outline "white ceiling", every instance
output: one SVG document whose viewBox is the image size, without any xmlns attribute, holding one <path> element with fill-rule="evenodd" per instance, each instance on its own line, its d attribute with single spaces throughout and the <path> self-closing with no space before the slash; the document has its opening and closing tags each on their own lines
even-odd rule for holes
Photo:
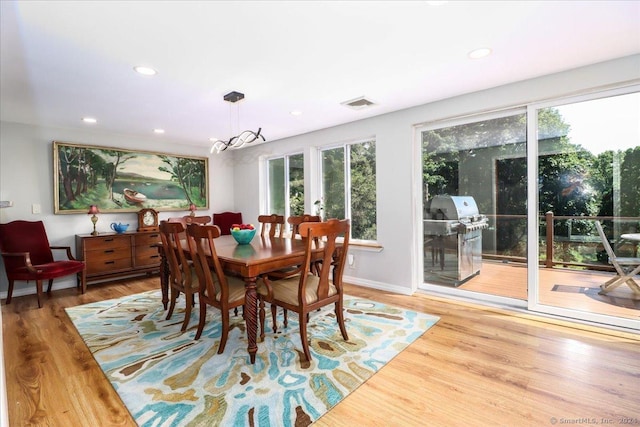
<svg viewBox="0 0 640 427">
<path fill-rule="evenodd" d="M 1 1 L 0 120 L 65 128 L 87 128 L 132 135 L 151 135 L 154 128 L 166 129 L 163 137 L 209 148 L 209 137 L 227 138 L 239 130 L 260 128 L 270 141 L 492 87 L 620 57 L 640 53 L 640 1 L 450 1 L 436 7 L 429 1 L 254 1 L 47 1 Z M 340 104 L 364 95 L 378 105 L 355 111 Z M 467 54 L 478 47 L 492 47 L 493 55 L 479 60 L 468 59 Z M 223 100 L 223 95 L 234 90 L 245 93 L 245 99 L 234 107 Z M 135 65 L 147 65 L 159 70 L 155 77 L 144 77 L 132 71 Z M 80 120 L 85 116 L 97 117 L 98 124 L 86 125 Z M 303 111 L 299 117 L 289 114 L 293 110 Z"/>
</svg>

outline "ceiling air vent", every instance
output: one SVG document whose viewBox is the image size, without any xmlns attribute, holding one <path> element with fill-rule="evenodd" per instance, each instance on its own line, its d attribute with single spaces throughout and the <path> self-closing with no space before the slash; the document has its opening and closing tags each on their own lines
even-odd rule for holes
<svg viewBox="0 0 640 427">
<path fill-rule="evenodd" d="M 360 109 L 366 108 L 370 106 L 375 105 L 376 104 L 372 101 L 363 96 L 349 101 L 342 102 L 341 104 L 353 109 L 359 110 Z"/>
</svg>

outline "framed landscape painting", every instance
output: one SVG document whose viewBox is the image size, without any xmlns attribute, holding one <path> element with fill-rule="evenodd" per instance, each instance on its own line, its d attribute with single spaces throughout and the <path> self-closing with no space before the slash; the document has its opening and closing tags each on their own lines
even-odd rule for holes
<svg viewBox="0 0 640 427">
<path fill-rule="evenodd" d="M 208 209 L 208 157 L 190 157 L 152 152 L 127 150 L 115 148 L 74 144 L 53 141 L 54 174 L 54 213 L 59 214 L 86 213 L 91 205 L 96 205 L 101 212 L 136 212 L 143 208 L 152 208 L 158 211 L 187 211 L 192 203 L 198 209 Z"/>
</svg>

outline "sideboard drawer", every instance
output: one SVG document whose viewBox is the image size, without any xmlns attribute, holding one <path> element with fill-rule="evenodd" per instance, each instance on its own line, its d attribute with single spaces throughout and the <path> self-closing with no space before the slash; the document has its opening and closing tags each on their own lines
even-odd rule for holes
<svg viewBox="0 0 640 427">
<path fill-rule="evenodd" d="M 87 266 L 87 275 L 98 274 L 96 273 L 113 272 L 127 270 L 131 270 L 131 258 L 123 258 L 111 259 L 107 258 L 103 259 L 97 259 L 92 257 L 86 262 Z"/>
<path fill-rule="evenodd" d="M 134 244 L 136 247 L 141 246 L 149 246 L 161 243 L 161 238 L 159 232 L 153 232 L 151 233 L 139 233 L 134 236 L 135 243 Z M 157 248 L 156 251 L 157 253 Z"/>
<path fill-rule="evenodd" d="M 131 237 L 127 235 L 109 235 L 111 236 L 97 237 L 92 238 L 84 240 L 85 251 L 115 250 L 123 248 L 127 248 L 131 246 Z"/>
<path fill-rule="evenodd" d="M 136 267 L 152 265 L 159 265 L 160 261 L 161 261 L 159 253 L 158 248 L 153 246 L 147 245 L 149 246 L 136 246 L 135 251 L 135 265 Z"/>
</svg>

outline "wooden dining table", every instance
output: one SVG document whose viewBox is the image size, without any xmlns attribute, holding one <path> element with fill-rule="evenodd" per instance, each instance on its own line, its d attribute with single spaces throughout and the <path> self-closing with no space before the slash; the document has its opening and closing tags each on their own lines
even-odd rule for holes
<svg viewBox="0 0 640 427">
<path fill-rule="evenodd" d="M 245 303 L 244 312 L 248 341 L 248 352 L 250 356 L 251 364 L 255 363 L 255 356 L 257 352 L 257 323 L 258 313 L 257 282 L 262 274 L 302 264 L 304 260 L 305 250 L 305 243 L 302 239 L 255 236 L 249 244 L 239 245 L 231 235 L 226 235 L 215 238 L 215 246 L 218 257 L 225 272 L 231 273 L 242 277 L 245 283 Z M 166 310 L 168 299 L 169 270 L 161 244 L 158 248 L 162 257 L 160 278 L 163 304 Z M 184 254 L 189 255 L 188 249 Z M 321 250 L 317 249 L 319 255 Z"/>
</svg>

